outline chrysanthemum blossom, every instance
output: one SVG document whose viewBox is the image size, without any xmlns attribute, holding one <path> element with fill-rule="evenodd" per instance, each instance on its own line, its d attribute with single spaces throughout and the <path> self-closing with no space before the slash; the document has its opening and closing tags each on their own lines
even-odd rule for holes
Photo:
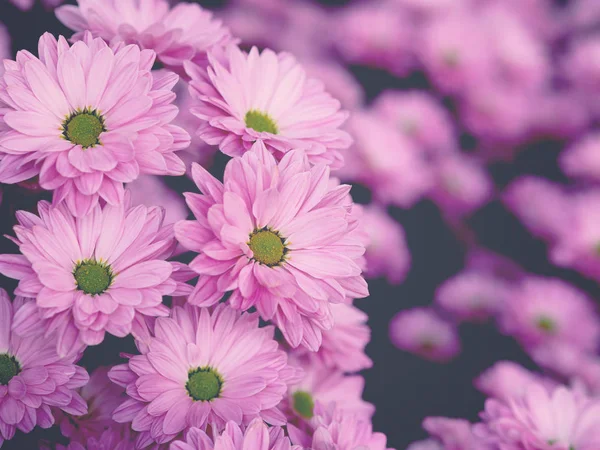
<svg viewBox="0 0 600 450">
<path fill-rule="evenodd" d="M 268 427 L 263 420 L 257 418 L 252 421 L 248 427 L 244 430 L 237 424 L 232 421 L 228 422 L 223 433 L 214 438 L 214 440 L 203 431 L 197 428 L 190 429 L 185 436 L 185 440 L 175 441 L 170 444 L 169 450 L 212 450 L 216 449 L 231 450 L 303 450 L 298 446 L 292 446 L 289 439 L 285 434 L 281 427 Z"/>
<path fill-rule="evenodd" d="M 49 332 L 56 330 L 58 334 L 58 352 L 62 355 L 80 349 L 82 345 L 96 345 L 103 341 L 106 332 L 122 338 L 132 332 L 134 320 L 138 315 L 168 316 L 168 308 L 162 304 L 162 296 L 189 292 L 183 284 L 175 281 L 173 274 L 180 269 L 180 264 L 167 261 L 176 245 L 172 226 L 162 226 L 164 212 L 161 208 L 140 206 L 129 208 L 124 204 L 117 206 L 95 206 L 89 214 L 81 218 L 74 218 L 63 204 L 55 208 L 44 201 L 38 204 L 39 216 L 23 211 L 16 213 L 20 225 L 15 226 L 16 240 L 22 255 L 0 254 L 0 273 L 20 281 L 15 294 L 37 299 L 35 304 L 27 304 L 25 309 L 16 315 L 14 329 L 17 334 L 29 335 L 32 331 L 31 320 L 38 313 L 45 321 Z"/>
<path fill-rule="evenodd" d="M 326 405 L 317 402 L 314 409 L 313 426 L 311 433 L 291 436 L 292 442 L 314 450 L 355 450 L 359 449 L 380 450 L 394 450 L 387 448 L 387 438 L 383 433 L 373 432 L 371 421 L 343 410 L 334 403 Z"/>
<path fill-rule="evenodd" d="M 5 61 L 6 72 L 0 78 L 0 102 L 5 104 L 0 131 L 0 182 L 20 182 L 32 173 L 20 174 L 19 169 L 34 162 L 42 189 L 54 190 L 54 203 L 65 201 L 75 215 L 82 216 L 90 212 L 101 198 L 111 205 L 122 203 L 124 194 L 123 183 L 131 182 L 141 173 L 168 175 L 182 175 L 185 171 L 184 165 L 175 152 L 189 146 L 189 134 L 171 123 L 179 111 L 172 103 L 176 96 L 171 90 L 179 78 L 176 74 L 164 71 L 153 73 L 151 69 L 156 55 L 150 50 L 141 50 L 135 45 L 110 47 L 101 39 L 93 39 L 89 33 L 71 47 L 62 36 L 57 40 L 47 32 L 39 40 L 39 58 L 26 51 L 19 52 L 15 61 Z M 10 158 L 12 163 L 5 166 L 4 158 Z"/>
<path fill-rule="evenodd" d="M 109 367 L 98 367 L 91 375 L 88 383 L 77 391 L 87 405 L 87 414 L 80 416 L 56 412 L 56 421 L 60 428 L 62 435 L 76 442 L 84 442 L 89 438 L 101 438 L 104 431 L 110 428 L 117 432 L 120 426 L 112 421 L 112 413 L 126 398 L 124 389 L 110 381 L 108 377 Z"/>
<path fill-rule="evenodd" d="M 294 347 L 302 344 L 314 352 L 320 347 L 323 330 L 331 329 L 333 322 L 330 304 L 345 302 L 368 295 L 366 283 L 362 277 L 358 262 L 364 252 L 364 246 L 357 235 L 357 222 L 352 212 L 353 205 L 347 185 L 340 185 L 329 177 L 329 167 L 323 164 L 311 167 L 305 153 L 300 150 L 288 152 L 279 164 L 261 141 L 257 142 L 252 150 L 228 163 L 222 184 L 196 163 L 192 170 L 194 180 L 202 194 L 186 193 L 186 200 L 197 220 L 178 222 L 175 226 L 176 237 L 183 246 L 200 254 L 189 265 L 201 276 L 189 300 L 190 304 L 209 306 L 219 301 L 227 291 L 233 291 L 228 301 L 233 307 L 244 310 L 255 306 L 264 320 L 271 320 L 278 326 L 289 343 Z"/>
<path fill-rule="evenodd" d="M 522 344 L 528 347 L 533 347 L 555 341 L 568 343 L 584 350 L 596 351 L 600 337 L 600 319 L 592 301 L 583 292 L 559 279 L 536 277 L 531 276 L 525 279 L 520 285 L 515 287 L 511 295 L 507 297 L 499 318 L 502 330 L 518 339 Z"/>
<path fill-rule="evenodd" d="M 411 262 L 411 257 L 406 240 L 404 229 L 399 223 L 390 217 L 384 209 L 376 205 L 370 205 L 362 208 L 361 222 L 370 239 L 365 252 L 366 265 L 365 276 L 369 278 L 375 278 L 383 276 L 392 284 L 400 284 L 405 278 L 410 268 Z"/>
<path fill-rule="evenodd" d="M 460 343 L 456 327 L 438 316 L 433 310 L 422 308 L 415 308 L 402 311 L 392 318 L 389 329 L 390 339 L 395 346 L 402 350 L 414 353 L 424 358 L 440 362 L 444 362 L 456 356 L 460 350 Z"/>
<path fill-rule="evenodd" d="M 340 370 L 344 372 L 355 372 L 372 367 L 373 361 L 366 355 L 365 348 L 370 341 L 371 331 L 367 323 L 368 317 L 366 313 L 351 305 L 341 303 L 331 305 L 334 324 L 332 328 L 322 332 L 322 344 L 317 352 L 312 352 L 305 349 L 299 348 L 298 352 L 307 356 L 332 370 Z"/>
<path fill-rule="evenodd" d="M 340 110 L 340 103 L 328 94 L 320 81 L 307 77 L 304 70 L 291 55 L 284 53 L 277 54 L 267 49 L 261 53 L 254 47 L 247 54 L 233 44 L 223 52 L 209 53 L 209 64 L 206 70 L 192 63 L 185 63 L 186 71 L 191 78 L 190 91 L 199 104 L 190 111 L 200 119 L 199 136 L 210 145 L 218 145 L 221 151 L 230 156 L 240 156 L 250 148 L 254 142 L 261 141 L 279 159 L 292 148 L 304 148 L 312 163 L 324 163 L 337 167 L 342 165 L 343 159 L 341 151 L 349 147 L 351 142 L 350 136 L 339 128 L 349 114 Z"/>
<path fill-rule="evenodd" d="M 180 433 L 193 427 L 205 429 L 209 424 L 214 431 L 221 431 L 230 420 L 239 425 L 247 425 L 255 418 L 260 417 L 272 425 L 284 425 L 287 419 L 277 407 L 287 392 L 288 384 L 297 381 L 296 370 L 288 364 L 286 354 L 273 338 L 274 327 L 259 328 L 259 315 L 238 312 L 226 305 L 220 304 L 212 312 L 207 308 L 199 308 L 189 305 L 173 308 L 172 317 L 156 319 L 155 337 L 150 340 L 147 352 L 131 357 L 128 363 L 113 368 L 108 375 L 114 382 L 125 387 L 130 398 L 114 411 L 113 419 L 121 423 L 131 422 L 132 429 L 140 433 L 137 442 L 138 448 L 143 448 L 153 442 L 163 444 L 172 440 Z"/>
<path fill-rule="evenodd" d="M 485 410 L 481 415 L 483 423 L 475 425 L 475 434 L 496 448 L 509 450 L 532 449 L 555 450 L 592 450 L 600 448 L 600 400 L 590 399 L 563 386 L 559 386 L 550 392 L 541 384 L 534 384 L 529 386 L 522 398 L 506 403 L 493 399 L 486 400 Z"/>
<path fill-rule="evenodd" d="M 316 361 L 310 361 L 306 358 L 291 358 L 291 362 L 303 371 L 302 379 L 289 387 L 288 395 L 285 401 L 288 420 L 301 428 L 305 428 L 307 423 L 314 417 L 314 409 L 316 403 L 327 404 L 334 402 L 343 410 L 369 421 L 375 411 L 375 406 L 362 399 L 365 381 L 361 375 L 347 375 L 338 370 L 332 370 Z"/>
<path fill-rule="evenodd" d="M 24 299 L 18 298 L 12 303 L 4 290 L 0 289 L 0 448 L 6 440 L 12 439 L 17 429 L 25 433 L 31 432 L 35 426 L 48 429 L 55 423 L 51 407 L 55 407 L 69 414 L 82 415 L 88 411 L 85 402 L 75 390 L 86 384 L 89 378 L 87 372 L 82 368 L 75 365 L 75 357 L 61 358 L 56 352 L 56 337 L 44 339 L 39 333 L 32 338 L 23 338 L 18 336 L 11 330 L 15 315 L 25 304 Z"/>
<path fill-rule="evenodd" d="M 188 60 L 205 61 L 207 51 L 216 46 L 223 46 L 233 41 L 229 30 L 207 10 L 194 3 L 181 2 L 171 9 L 167 0 L 78 0 L 78 6 L 66 5 L 57 9 L 56 15 L 66 26 L 76 31 L 73 40 L 83 39 L 86 31 L 111 43 L 122 42 L 139 45 L 141 48 L 155 51 L 159 60 L 167 66 L 178 67 Z"/>
</svg>

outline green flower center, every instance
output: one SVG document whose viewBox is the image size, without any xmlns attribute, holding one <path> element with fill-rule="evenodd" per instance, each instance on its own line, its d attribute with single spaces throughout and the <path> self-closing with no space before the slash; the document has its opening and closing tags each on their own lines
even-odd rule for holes
<svg viewBox="0 0 600 450">
<path fill-rule="evenodd" d="M 20 372 L 20 366 L 15 358 L 7 354 L 0 354 L 0 385 L 8 385 L 9 381 Z"/>
<path fill-rule="evenodd" d="M 287 250 L 284 244 L 284 239 L 276 232 L 266 229 L 261 229 L 259 230 L 255 230 L 250 236 L 248 244 L 253 253 L 255 260 L 260 263 L 272 267 L 278 265 L 282 262 L 287 251 Z"/>
<path fill-rule="evenodd" d="M 77 265 L 73 273 L 78 289 L 90 295 L 97 295 L 106 291 L 112 283 L 113 275 L 110 266 L 98 262 L 94 260 L 86 260 Z"/>
<path fill-rule="evenodd" d="M 278 128 L 275 122 L 268 114 L 255 110 L 251 110 L 246 113 L 245 118 L 245 122 L 246 126 L 253 129 L 258 132 L 268 132 L 272 134 L 278 134 Z"/>
<path fill-rule="evenodd" d="M 95 110 L 91 110 L 85 109 L 85 110 L 74 113 L 63 122 L 63 136 L 74 144 L 80 145 L 85 149 L 100 144 L 99 137 L 102 132 L 106 131 L 103 117 Z"/>
<path fill-rule="evenodd" d="M 223 382 L 221 376 L 215 371 L 208 367 L 200 368 L 189 372 L 186 388 L 190 397 L 196 401 L 209 401 L 219 396 Z"/>
<path fill-rule="evenodd" d="M 536 323 L 538 328 L 542 331 L 549 334 L 553 334 L 556 330 L 556 324 L 554 320 L 546 316 L 542 316 L 537 319 Z"/>
<path fill-rule="evenodd" d="M 306 419 L 310 419 L 313 417 L 314 403 L 313 399 L 310 393 L 303 391 L 296 391 L 293 395 L 293 407 L 296 412 L 302 417 Z"/>
</svg>

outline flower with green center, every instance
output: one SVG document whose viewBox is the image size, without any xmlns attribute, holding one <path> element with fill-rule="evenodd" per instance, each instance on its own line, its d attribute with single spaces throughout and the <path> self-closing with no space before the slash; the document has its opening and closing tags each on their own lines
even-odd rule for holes
<svg viewBox="0 0 600 450">
<path fill-rule="evenodd" d="M 63 122 L 63 136 L 68 140 L 74 144 L 79 145 L 84 149 L 100 144 L 99 137 L 101 133 L 106 131 L 103 117 L 95 110 L 90 110 L 86 109 L 82 111 L 74 113 Z"/>
<path fill-rule="evenodd" d="M 536 324 L 539 329 L 544 332 L 550 334 L 552 334 L 556 332 L 556 324 L 554 320 L 546 316 L 542 316 L 537 319 Z"/>
<path fill-rule="evenodd" d="M 248 244 L 253 253 L 254 260 L 260 263 L 271 267 L 279 265 L 284 259 L 287 250 L 284 244 L 285 239 L 281 238 L 277 232 L 264 228 L 265 229 L 256 230 L 251 234 Z"/>
<path fill-rule="evenodd" d="M 188 381 L 186 384 L 186 388 L 190 397 L 195 401 L 210 401 L 219 397 L 219 396 L 223 382 L 221 376 L 216 371 L 209 367 L 205 367 L 190 371 L 188 375 Z"/>
<path fill-rule="evenodd" d="M 0 354 L 0 385 L 8 385 L 9 381 L 20 372 L 20 366 L 17 360 L 13 357 L 5 353 L 6 354 Z"/>
<path fill-rule="evenodd" d="M 311 394 L 305 391 L 296 391 L 293 395 L 293 409 L 302 417 L 306 419 L 311 419 L 313 416 L 314 406 L 314 402 Z"/>
<path fill-rule="evenodd" d="M 114 278 L 110 266 L 100 263 L 95 260 L 86 260 L 76 265 L 73 274 L 78 289 L 89 295 L 99 295 L 106 291 L 110 286 Z"/>
<path fill-rule="evenodd" d="M 246 113 L 245 118 L 245 123 L 247 127 L 252 129 L 258 132 L 267 132 L 273 134 L 278 134 L 278 128 L 275 122 L 268 114 L 255 110 L 251 110 Z"/>
</svg>

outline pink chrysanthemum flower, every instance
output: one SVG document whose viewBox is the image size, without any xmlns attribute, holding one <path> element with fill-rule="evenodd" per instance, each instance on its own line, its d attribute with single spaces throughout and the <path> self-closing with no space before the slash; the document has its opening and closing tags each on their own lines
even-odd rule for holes
<svg viewBox="0 0 600 450">
<path fill-rule="evenodd" d="M 372 367 L 373 361 L 365 354 L 365 347 L 370 342 L 371 331 L 367 323 L 368 317 L 366 313 L 351 305 L 341 303 L 331 305 L 334 325 L 331 329 L 322 332 L 322 344 L 317 352 L 313 352 L 299 348 L 298 353 L 304 354 L 332 370 L 340 370 L 344 372 L 355 372 Z"/>
<path fill-rule="evenodd" d="M 482 321 L 494 315 L 499 311 L 511 292 L 509 284 L 500 278 L 489 273 L 471 269 L 460 273 L 447 280 L 438 287 L 435 294 L 435 303 L 456 320 L 475 321 Z"/>
<path fill-rule="evenodd" d="M 320 346 L 322 330 L 329 330 L 333 325 L 330 303 L 338 303 L 369 295 L 358 262 L 365 248 L 356 234 L 357 224 L 352 212 L 353 204 L 348 192 L 350 187 L 329 179 L 329 167 L 323 164 L 311 167 L 304 153 L 299 150 L 288 152 L 279 164 L 261 141 L 242 157 L 233 159 L 226 167 L 223 185 L 199 165 L 193 165 L 193 178 L 203 195 L 186 193 L 186 200 L 197 220 L 178 222 L 175 226 L 175 234 L 182 246 L 199 253 L 189 266 L 201 276 L 188 302 L 196 305 L 209 306 L 219 301 L 227 291 L 233 291 L 228 301 L 233 307 L 244 310 L 256 307 L 262 318 L 276 323 L 293 348 L 301 344 L 315 352 Z"/>
<path fill-rule="evenodd" d="M 168 0 L 78 0 L 78 6 L 66 5 L 57 9 L 56 15 L 66 26 L 76 31 L 73 39 L 78 40 L 83 38 L 86 31 L 111 43 L 120 42 L 139 45 L 143 49 L 155 50 L 159 60 L 168 66 L 181 66 L 187 60 L 206 61 L 206 52 L 215 46 L 223 46 L 234 40 L 228 29 L 222 25 L 221 21 L 214 18 L 212 13 L 202 8 L 198 4 L 182 2 L 170 9 Z"/>
<path fill-rule="evenodd" d="M 359 449 L 380 450 L 394 450 L 387 448 L 387 438 L 383 433 L 373 432 L 371 421 L 355 415 L 341 409 L 334 403 L 326 405 L 317 402 L 315 406 L 311 432 L 291 436 L 292 442 L 314 450 L 355 450 Z"/>
<path fill-rule="evenodd" d="M 392 343 L 399 349 L 414 353 L 424 358 L 439 362 L 445 362 L 456 356 L 460 350 L 460 343 L 456 327 L 438 316 L 433 310 L 422 308 L 416 308 L 402 311 L 391 319 L 389 332 Z"/>
<path fill-rule="evenodd" d="M 50 407 L 56 407 L 69 414 L 80 415 L 85 414 L 87 410 L 85 402 L 75 390 L 86 384 L 89 378 L 86 371 L 75 364 L 75 357 L 61 358 L 56 352 L 56 337 L 44 339 L 39 333 L 31 338 L 21 338 L 11 331 L 14 316 L 25 304 L 23 299 L 17 298 L 12 304 L 5 290 L 0 289 L 0 448 L 5 440 L 12 439 L 17 428 L 25 433 L 31 432 L 35 426 L 49 429 L 54 423 L 54 418 Z"/>
<path fill-rule="evenodd" d="M 198 106 L 190 110 L 202 121 L 197 134 L 209 144 L 218 145 L 222 152 L 231 156 L 239 156 L 249 149 L 255 141 L 262 141 L 279 159 L 293 148 L 304 148 L 312 163 L 324 163 L 337 167 L 342 165 L 343 159 L 340 151 L 350 147 L 351 137 L 339 128 L 347 117 L 347 113 L 340 110 L 340 103 L 325 92 L 322 82 L 307 77 L 304 70 L 291 55 L 284 53 L 277 54 L 268 49 L 260 53 L 255 47 L 247 54 L 234 45 L 230 45 L 223 54 L 209 53 L 208 73 L 197 65 L 188 62 L 185 67 L 191 79 L 190 86 L 192 96 L 198 101 Z"/>
<path fill-rule="evenodd" d="M 69 438 L 73 441 L 84 441 L 90 437 L 100 438 L 104 431 L 110 428 L 118 431 L 112 419 L 112 412 L 126 399 L 124 390 L 110 381 L 108 377 L 109 367 L 98 367 L 91 375 L 88 383 L 81 388 L 78 392 L 87 405 L 87 413 L 82 416 L 67 414 L 56 412 L 56 421 L 60 428 L 62 435 Z"/>
<path fill-rule="evenodd" d="M 555 341 L 568 343 L 581 349 L 593 351 L 597 348 L 600 337 L 600 321 L 593 303 L 583 292 L 559 279 L 536 277 L 528 277 L 518 287 L 517 285 L 504 304 L 499 319 L 502 330 L 518 339 L 522 344 L 528 347 L 533 347 Z"/>
<path fill-rule="evenodd" d="M 41 317 L 47 320 L 48 331 L 58 330 L 58 352 L 62 355 L 79 349 L 84 345 L 96 345 L 103 341 L 106 331 L 121 338 L 131 333 L 136 315 L 167 316 L 168 308 L 162 304 L 162 296 L 190 292 L 173 279 L 173 273 L 180 269 L 179 263 L 166 262 L 176 245 L 172 226 L 163 226 L 164 210 L 139 206 L 128 209 L 127 202 L 118 206 L 95 206 L 89 215 L 75 219 L 64 206 L 52 207 L 46 202 L 38 203 L 39 217 L 24 211 L 16 213 L 20 225 L 15 226 L 16 240 L 22 255 L 0 255 L 0 273 L 19 280 L 19 285 L 15 292 L 19 295 L 36 299 L 35 305 L 29 304 L 22 314 L 17 314 L 15 328 L 18 334 L 28 335 L 31 328 L 29 323 L 37 308 Z"/>
<path fill-rule="evenodd" d="M 277 406 L 287 392 L 288 384 L 297 380 L 296 370 L 288 365 L 286 353 L 281 350 L 273 337 L 274 327 L 259 328 L 258 314 L 240 313 L 225 305 L 218 305 L 212 313 L 207 309 L 187 305 L 173 308 L 172 317 L 156 319 L 155 337 L 150 340 L 147 352 L 130 358 L 129 363 L 114 367 L 108 375 L 114 382 L 126 388 L 130 398 L 114 411 L 113 419 L 121 423 L 132 422 L 132 429 L 139 432 L 138 449 L 152 442 L 161 444 L 171 441 L 180 433 L 193 427 L 205 429 L 209 424 L 214 431 L 223 429 L 229 420 L 239 425 L 248 424 L 258 416 L 273 425 L 285 425 L 286 419 Z"/>
<path fill-rule="evenodd" d="M 17 159 L 21 166 L 34 161 L 39 171 L 40 185 L 45 189 L 54 190 L 54 203 L 65 201 L 75 215 L 82 216 L 90 212 L 100 198 L 112 205 L 122 203 L 124 194 L 123 183 L 131 182 L 141 173 L 180 175 L 185 172 L 184 164 L 174 153 L 189 145 L 189 134 L 170 123 L 179 111 L 172 103 L 175 97 L 171 90 L 179 78 L 175 74 L 163 71 L 154 74 L 151 70 L 155 55 L 153 51 L 140 49 L 135 45 L 109 47 L 100 39 L 92 39 L 90 33 L 70 48 L 63 36 L 57 40 L 47 32 L 39 41 L 39 59 L 26 51 L 19 52 L 15 61 L 5 62 L 6 71 L 0 79 L 0 101 L 5 104 L 0 132 L 0 159 L 4 155 Z M 15 182 L 14 164 L 0 171 L 0 182 Z"/>
<path fill-rule="evenodd" d="M 28 10 L 32 9 L 35 3 L 35 0 L 10 0 L 15 6 L 24 11 L 28 11 Z M 64 2 L 64 0 L 43 0 L 41 2 L 46 9 L 52 9 L 56 7 Z"/>
<path fill-rule="evenodd" d="M 384 275 L 390 284 L 400 284 L 405 278 L 410 268 L 411 262 L 411 256 L 407 244 L 404 229 L 399 223 L 391 218 L 384 209 L 376 205 L 369 205 L 362 209 L 363 213 L 361 217 L 363 228 L 368 234 L 370 239 L 365 252 L 366 265 L 365 276 L 369 278 L 376 278 Z"/>
<path fill-rule="evenodd" d="M 486 400 L 485 411 L 481 413 L 482 423 L 474 426 L 475 434 L 496 448 L 508 450 L 534 449 L 549 450 L 594 450 L 600 447 L 600 399 L 590 399 L 563 386 L 559 386 L 550 392 L 541 384 L 533 384 L 528 387 L 523 397 L 506 403 L 493 399 Z"/>
<path fill-rule="evenodd" d="M 289 439 L 285 434 L 282 428 L 278 427 L 269 427 L 259 418 L 253 420 L 245 430 L 241 429 L 235 422 L 228 422 L 222 434 L 214 438 L 214 442 L 205 432 L 197 428 L 193 428 L 189 430 L 184 441 L 176 441 L 171 443 L 169 450 L 212 450 L 216 449 L 229 450 L 303 450 L 298 446 L 292 446 Z"/>
<path fill-rule="evenodd" d="M 315 404 L 319 403 L 324 404 L 335 402 L 339 408 L 366 420 L 370 420 L 375 411 L 375 406 L 362 399 L 365 381 L 361 375 L 346 375 L 342 372 L 328 368 L 316 361 L 312 362 L 305 358 L 292 358 L 291 363 L 299 367 L 304 372 L 301 380 L 293 384 L 289 388 L 287 399 L 285 400 L 288 412 L 287 416 L 289 421 L 303 429 L 306 428 L 306 424 L 313 418 Z"/>
</svg>

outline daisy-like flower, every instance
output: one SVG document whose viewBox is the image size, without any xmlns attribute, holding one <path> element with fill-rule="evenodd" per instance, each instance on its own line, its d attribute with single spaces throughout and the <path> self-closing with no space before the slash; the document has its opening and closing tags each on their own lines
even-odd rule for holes
<svg viewBox="0 0 600 450">
<path fill-rule="evenodd" d="M 293 347 L 302 344 L 314 352 L 320 347 L 323 330 L 329 330 L 333 325 L 330 303 L 339 303 L 369 295 L 358 262 L 365 249 L 357 235 L 357 223 L 352 213 L 353 203 L 348 193 L 350 187 L 329 179 L 329 167 L 321 163 L 311 168 L 304 152 L 300 150 L 288 152 L 279 164 L 261 141 L 242 157 L 233 159 L 226 167 L 223 185 L 196 163 L 192 170 L 193 178 L 203 195 L 187 193 L 186 200 L 197 220 L 175 223 L 176 237 L 184 247 L 200 253 L 189 266 L 201 276 L 188 302 L 196 305 L 209 306 L 219 301 L 227 291 L 233 291 L 228 301 L 233 307 L 244 310 L 255 306 L 264 320 L 273 320 Z"/>
<path fill-rule="evenodd" d="M 75 215 L 82 216 L 90 212 L 101 198 L 111 205 L 122 203 L 124 194 L 123 183 L 131 182 L 141 173 L 180 175 L 186 171 L 184 165 L 175 152 L 189 146 L 189 136 L 183 129 L 170 124 L 179 111 L 172 103 L 175 97 L 171 90 L 178 80 L 177 75 L 164 71 L 154 73 L 150 71 L 156 55 L 150 50 L 141 50 L 135 45 L 110 47 L 101 39 L 93 39 L 89 33 L 70 48 L 63 36 L 57 40 L 46 32 L 39 41 L 39 59 L 27 51 L 19 52 L 15 61 L 5 62 L 6 71 L 0 78 L 0 102 L 5 104 L 0 129 L 0 160 L 9 157 L 16 160 L 12 165 L 0 167 L 0 182 L 21 182 L 28 173 L 16 178 L 16 169 L 32 162 L 37 166 L 41 188 L 54 190 L 54 203 L 64 200 Z"/>
<path fill-rule="evenodd" d="M 78 0 L 78 6 L 66 5 L 57 9 L 56 15 L 66 26 L 77 32 L 74 36 L 74 40 L 82 39 L 87 31 L 109 42 L 121 42 L 137 44 L 142 48 L 154 50 L 161 62 L 168 66 L 181 66 L 185 60 L 205 60 L 207 51 L 214 46 L 225 45 L 233 40 L 229 30 L 218 20 L 214 19 L 212 13 L 202 8 L 198 4 L 181 2 L 171 9 L 167 0 Z"/>
<path fill-rule="evenodd" d="M 108 377 L 109 367 L 98 367 L 91 375 L 88 383 L 81 388 L 78 392 L 87 405 L 87 414 L 78 416 L 56 412 L 56 421 L 60 428 L 62 434 L 74 441 L 84 441 L 90 437 L 100 438 L 106 430 L 111 429 L 118 431 L 112 419 L 112 412 L 126 399 L 124 390 L 110 381 Z"/>
<path fill-rule="evenodd" d="M 25 433 L 31 432 L 36 425 L 42 428 L 49 428 L 55 423 L 51 407 L 56 407 L 67 413 L 77 415 L 85 414 L 87 410 L 85 402 L 75 390 L 86 384 L 89 378 L 86 371 L 75 364 L 75 357 L 61 358 L 56 352 L 56 338 L 43 339 L 39 333 L 31 338 L 21 338 L 11 331 L 14 316 L 25 303 L 23 299 L 17 298 L 12 304 L 5 290 L 0 289 L 0 448 L 5 440 L 12 439 L 17 428 Z"/>
<path fill-rule="evenodd" d="M 190 91 L 199 104 L 190 111 L 201 120 L 198 135 L 209 144 L 218 145 L 221 151 L 230 156 L 240 156 L 251 147 L 254 142 L 261 141 L 279 158 L 294 148 L 304 148 L 313 164 L 323 162 L 337 168 L 342 165 L 343 159 L 340 151 L 350 147 L 351 137 L 339 128 L 347 117 L 347 113 L 340 110 L 340 103 L 328 94 L 320 81 L 307 77 L 304 70 L 291 55 L 284 53 L 277 54 L 268 49 L 260 53 L 254 46 L 247 55 L 235 45 L 229 45 L 224 53 L 208 53 L 209 63 L 207 71 L 192 63 L 185 63 L 186 71 L 191 78 Z"/>
<path fill-rule="evenodd" d="M 95 206 L 89 215 L 75 219 L 63 204 L 54 208 L 44 201 L 38 204 L 39 216 L 23 211 L 17 213 L 19 225 L 15 226 L 16 240 L 22 255 L 0 255 L 0 273 L 19 280 L 16 294 L 36 299 L 35 305 L 27 304 L 27 310 L 16 318 L 15 332 L 28 336 L 30 329 L 28 317 L 37 308 L 41 317 L 47 320 L 48 331 L 58 330 L 58 352 L 62 355 L 79 349 L 84 345 L 96 345 L 103 341 L 106 331 L 121 338 L 131 333 L 136 315 L 168 316 L 168 308 L 162 304 L 162 295 L 175 295 L 186 292 L 185 286 L 173 280 L 173 273 L 180 269 L 180 264 L 166 261 L 176 246 L 172 226 L 163 226 L 164 210 L 139 206 L 128 209 L 127 202 L 118 206 Z"/>
<path fill-rule="evenodd" d="M 380 450 L 394 450 L 387 448 L 387 438 L 383 433 L 373 432 L 371 421 L 343 410 L 334 403 L 326 405 L 317 402 L 314 409 L 313 426 L 311 432 L 291 436 L 292 442 L 314 450 L 355 450 L 359 449 Z"/>
<path fill-rule="evenodd" d="M 600 337 L 600 321 L 593 303 L 583 292 L 559 279 L 536 277 L 531 276 L 525 279 L 506 300 L 501 311 L 499 321 L 504 332 L 513 336 L 527 347 L 533 347 L 555 341 L 571 344 L 584 350 L 594 351 L 597 347 Z"/>
<path fill-rule="evenodd" d="M 273 425 L 284 425 L 287 419 L 277 407 L 287 392 L 288 384 L 297 381 L 296 370 L 288 364 L 286 354 L 273 338 L 274 327 L 259 328 L 259 315 L 241 313 L 221 303 L 211 312 L 206 308 L 199 308 L 189 305 L 173 308 L 172 317 L 156 319 L 154 338 L 150 339 L 147 352 L 130 358 L 127 364 L 114 367 L 108 375 L 114 382 L 125 387 L 130 398 L 114 411 L 113 419 L 121 423 L 131 422 L 132 429 L 140 433 L 137 442 L 140 449 L 152 442 L 162 444 L 171 441 L 180 433 L 194 427 L 205 429 L 209 424 L 214 431 L 222 430 L 227 422 L 232 421 L 238 425 L 247 425 L 258 416 Z"/>
<path fill-rule="evenodd" d="M 440 317 L 432 310 L 424 308 L 415 308 L 402 311 L 391 320 L 389 332 L 392 343 L 401 350 L 408 351 L 430 360 L 440 362 L 448 361 L 457 355 L 460 350 L 460 343 L 456 327 Z"/>
<path fill-rule="evenodd" d="M 185 440 L 172 442 L 168 450 L 211 450 L 215 449 L 232 450 L 301 450 L 300 446 L 292 446 L 288 437 L 286 437 L 282 428 L 278 427 L 267 427 L 263 420 L 257 418 L 252 421 L 248 427 L 244 430 L 234 422 L 228 422 L 222 434 L 214 438 L 214 442 L 205 432 L 197 428 L 190 429 L 185 438 Z"/>
<path fill-rule="evenodd" d="M 494 445 L 494 447 L 509 450 L 531 449 L 550 450 L 592 450 L 600 448 L 600 400 L 588 398 L 563 386 L 559 386 L 551 391 L 539 384 L 531 384 L 522 397 L 507 403 L 494 399 L 486 400 L 485 411 L 481 413 L 482 423 L 475 425 L 474 431 L 483 441 Z"/>
</svg>

